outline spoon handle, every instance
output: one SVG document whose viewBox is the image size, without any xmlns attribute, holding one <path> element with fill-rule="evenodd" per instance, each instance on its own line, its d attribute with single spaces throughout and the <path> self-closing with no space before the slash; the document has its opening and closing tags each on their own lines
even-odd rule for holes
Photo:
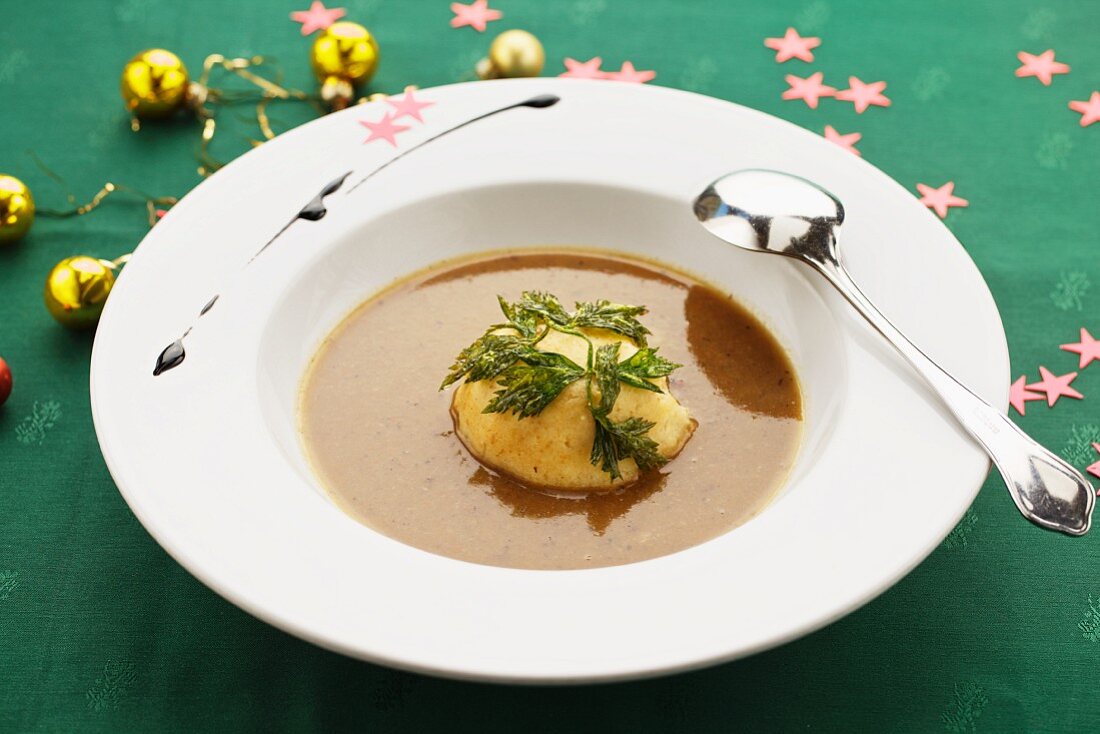
<svg viewBox="0 0 1100 734">
<path fill-rule="evenodd" d="M 1072 535 L 1082 535 L 1089 530 L 1096 495 L 1091 485 L 1079 471 L 1026 435 L 1013 421 L 972 392 L 920 350 L 880 312 L 859 288 L 839 262 L 828 261 L 813 263 L 831 283 L 879 333 L 892 343 L 934 390 L 963 426 L 986 451 L 1000 472 L 1017 507 L 1023 515 L 1040 526 Z"/>
</svg>

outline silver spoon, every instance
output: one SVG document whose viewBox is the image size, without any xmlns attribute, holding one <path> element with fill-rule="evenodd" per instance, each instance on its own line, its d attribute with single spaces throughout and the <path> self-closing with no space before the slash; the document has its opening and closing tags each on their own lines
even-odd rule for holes
<svg viewBox="0 0 1100 734">
<path fill-rule="evenodd" d="M 777 171 L 745 170 L 725 175 L 706 188 L 694 201 L 694 213 L 707 230 L 725 242 L 747 250 L 784 255 L 806 263 L 827 279 L 883 337 L 887 339 L 912 365 L 976 441 L 985 449 L 999 470 L 1018 509 L 1028 519 L 1045 528 L 1081 536 L 1089 530 L 1096 493 L 1081 473 L 1022 432 L 1010 419 L 969 390 L 910 342 L 863 294 L 839 261 L 836 237 L 845 217 L 842 203 L 829 192 L 804 179 Z"/>
</svg>

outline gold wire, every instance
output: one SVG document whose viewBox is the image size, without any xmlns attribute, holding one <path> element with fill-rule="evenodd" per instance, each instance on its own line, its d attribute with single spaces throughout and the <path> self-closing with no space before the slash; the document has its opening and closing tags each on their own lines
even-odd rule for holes
<svg viewBox="0 0 1100 734">
<path fill-rule="evenodd" d="M 86 214 L 99 207 L 106 198 L 115 192 L 131 194 L 145 200 L 147 207 L 159 205 L 169 206 L 174 205 L 178 200 L 174 197 L 155 197 L 137 188 L 115 183 L 108 181 L 88 202 L 78 205 L 75 195 L 66 191 L 65 198 L 73 208 L 61 210 L 45 208 L 38 208 L 37 213 L 48 218 L 67 218 Z M 32 151 L 27 151 L 37 165 L 52 181 L 67 189 L 68 184 L 62 177 L 51 169 Z"/>
<path fill-rule="evenodd" d="M 274 138 L 275 134 L 270 125 L 270 121 L 266 111 L 267 107 L 272 98 L 265 98 L 258 103 L 256 110 L 257 121 L 260 129 L 265 139 L 270 140 Z"/>
<path fill-rule="evenodd" d="M 152 228 L 159 221 L 158 210 L 158 206 L 174 206 L 179 200 L 175 197 L 158 197 L 154 198 L 150 198 L 146 200 L 146 207 L 149 227 Z"/>
<path fill-rule="evenodd" d="M 307 99 L 308 95 L 301 91 L 285 88 L 275 81 L 270 80 L 252 72 L 250 68 L 263 65 L 268 62 L 266 58 L 258 55 L 250 58 L 236 58 L 228 59 L 220 54 L 212 54 L 205 58 L 203 65 L 203 71 L 198 83 L 207 87 L 212 72 L 215 67 L 220 67 L 224 70 L 246 80 L 261 89 L 266 97 L 272 97 L 280 99 L 296 98 L 302 100 Z M 276 68 L 276 78 L 281 82 L 281 72 Z"/>
<path fill-rule="evenodd" d="M 197 171 L 204 178 L 209 176 L 223 166 L 224 164 L 214 158 L 209 151 L 210 144 L 214 137 L 217 127 L 215 118 L 211 117 L 207 117 L 204 121 L 203 131 L 201 137 L 199 156 L 200 164 Z"/>
<path fill-rule="evenodd" d="M 203 71 L 197 83 L 207 90 L 211 101 L 223 101 L 229 103 L 247 100 L 231 91 L 212 89 L 207 86 L 215 68 L 220 68 L 249 82 L 261 90 L 261 97 L 256 108 L 256 121 L 265 140 L 272 140 L 276 136 L 266 109 L 272 100 L 288 100 L 311 101 L 311 96 L 304 92 L 283 87 L 277 82 L 282 80 L 281 70 L 274 68 L 276 82 L 254 73 L 249 69 L 266 64 L 268 60 L 259 55 L 248 58 L 228 58 L 220 54 L 211 54 L 204 59 Z M 212 113 L 204 108 L 199 108 L 199 115 L 203 122 L 203 130 L 200 144 L 198 173 L 206 178 L 224 164 L 213 157 L 210 150 L 217 128 Z M 254 148 L 264 141 L 250 140 Z"/>
<path fill-rule="evenodd" d="M 50 218 L 65 218 L 83 215 L 97 208 L 103 200 L 118 188 L 112 183 L 108 181 L 88 202 L 67 210 L 46 209 L 40 208 L 37 211 L 38 214 Z M 70 204 L 75 204 L 75 196 L 69 192 L 66 197 Z"/>
<path fill-rule="evenodd" d="M 153 197 L 137 189 L 123 185 L 107 182 L 88 202 L 68 210 L 38 209 L 37 213 L 49 218 L 67 218 L 86 214 L 99 207 L 106 198 L 113 193 L 130 193 L 144 200 L 147 210 L 151 212 L 149 221 L 151 226 L 156 223 L 155 211 L 158 206 L 173 206 L 178 200 L 174 197 Z M 71 202 L 75 202 L 75 197 L 71 194 L 67 194 L 66 198 Z"/>
</svg>

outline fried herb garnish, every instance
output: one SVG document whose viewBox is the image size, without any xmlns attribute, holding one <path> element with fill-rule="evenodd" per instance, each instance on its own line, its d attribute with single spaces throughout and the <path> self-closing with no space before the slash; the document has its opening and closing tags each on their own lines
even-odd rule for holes
<svg viewBox="0 0 1100 734">
<path fill-rule="evenodd" d="M 567 386 L 585 375 L 585 369 L 559 353 L 532 351 L 499 374 L 497 381 L 502 387 L 484 409 L 485 413 L 501 413 L 512 412 L 520 419 L 537 415 L 555 399 Z"/>
<path fill-rule="evenodd" d="M 646 338 L 651 332 L 638 321 L 637 316 L 646 314 L 645 306 L 634 306 L 610 303 L 604 299 L 594 302 L 576 302 L 574 316 L 574 325 L 578 328 L 599 328 L 609 330 L 627 337 L 640 347 L 647 346 Z"/>
<path fill-rule="evenodd" d="M 612 481 L 622 477 L 618 462 L 630 457 L 642 471 L 662 465 L 668 460 L 657 451 L 657 444 L 647 434 L 655 424 L 635 416 L 617 422 L 609 418 L 623 384 L 660 393 L 661 388 L 649 380 L 667 376 L 680 366 L 658 355 L 656 349 L 647 347 L 646 336 L 651 333 L 637 318 L 646 313 L 645 307 L 611 303 L 606 300 L 576 303 L 573 312 L 568 311 L 554 295 L 538 291 L 525 291 L 516 303 L 497 296 L 505 321 L 494 325 L 459 354 L 441 385 L 441 390 L 463 379 L 467 381 L 495 380 L 500 387 L 483 411 L 487 413 L 512 413 L 519 419 L 538 415 L 575 381 L 586 380 L 588 407 L 595 422 L 595 436 L 590 456 L 591 463 L 607 473 Z M 576 336 L 588 342 L 586 365 L 581 366 L 561 354 L 537 349 L 537 344 L 552 330 Z M 639 349 L 625 360 L 619 361 L 620 341 L 596 348 L 584 329 L 603 329 L 630 339 Z"/>
<path fill-rule="evenodd" d="M 620 478 L 619 461 L 625 458 L 633 458 L 641 471 L 662 466 L 668 460 L 657 451 L 657 443 L 646 434 L 656 424 L 637 417 L 632 417 L 617 423 L 605 416 L 597 415 L 595 437 L 590 457 L 590 462 L 609 474 L 612 480 Z"/>
</svg>

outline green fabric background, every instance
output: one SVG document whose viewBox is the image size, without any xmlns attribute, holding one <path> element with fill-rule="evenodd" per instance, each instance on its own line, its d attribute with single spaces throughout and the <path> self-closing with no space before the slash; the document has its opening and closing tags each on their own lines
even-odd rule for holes
<svg viewBox="0 0 1100 734">
<path fill-rule="evenodd" d="M 1100 533 L 1076 540 L 1037 530 L 1019 517 L 998 478 L 990 479 L 964 521 L 929 559 L 879 599 L 822 631 L 773 651 L 708 670 L 639 683 L 550 689 L 466 684 L 396 672 L 328 653 L 257 621 L 208 590 L 170 559 L 140 526 L 119 496 L 100 457 L 90 419 L 87 386 L 91 334 L 71 334 L 53 323 L 40 302 L 44 275 L 57 259 L 80 252 L 111 258 L 131 249 L 145 233 L 141 205 L 113 202 L 89 217 L 38 222 L 24 243 L 0 251 L 0 352 L 15 372 L 15 392 L 0 412 L 0 732 L 259 731 L 669 731 L 1082 732 L 1100 727 Z M 1007 327 L 1014 372 L 1036 378 L 1039 363 L 1061 373 L 1076 369 L 1076 356 L 1058 350 L 1084 325 L 1098 335 L 1099 241 L 1100 124 L 1083 130 L 1066 104 L 1100 87 L 1100 3 L 1023 0 L 880 2 L 809 0 L 767 3 L 669 0 L 492 0 L 506 15 L 485 34 L 449 28 L 448 0 L 348 0 L 349 18 L 366 23 L 380 38 L 383 59 L 372 89 L 393 92 L 412 82 L 426 88 L 466 77 L 495 32 L 518 26 L 535 32 L 546 44 L 549 74 L 562 71 L 561 58 L 600 55 L 615 69 L 624 59 L 658 73 L 655 83 L 692 89 L 767 111 L 820 133 L 825 125 L 863 133 L 862 154 L 909 188 L 952 180 L 971 204 L 946 219 L 988 280 Z M 307 42 L 286 15 L 307 0 L 145 0 L 46 2 L 0 0 L 0 170 L 24 178 L 43 206 L 62 206 L 62 192 L 39 171 L 25 151 L 34 150 L 84 198 L 109 178 L 161 194 L 182 195 L 198 182 L 193 157 L 198 130 L 184 120 L 131 134 L 116 91 L 121 66 L 136 50 L 157 45 L 173 49 L 195 70 L 207 53 L 277 55 L 291 85 L 313 89 L 306 61 Z M 1074 383 L 1089 399 L 1030 405 L 1022 426 L 1081 466 L 1097 459 L 1086 441 L 1100 439 L 1100 367 L 1092 366 Z M 848 74 L 886 82 L 894 106 L 856 115 L 851 105 L 825 100 L 817 111 L 780 99 L 785 74 L 817 70 L 841 88 Z M 761 41 L 791 26 L 824 39 L 815 64 L 777 64 Z M 1074 68 L 1050 87 L 1014 77 L 1016 51 L 1052 48 Z M 246 149 L 244 109 L 229 114 L 216 151 L 227 158 Z M 278 112 L 284 126 L 309 118 L 305 110 Z"/>
</svg>

